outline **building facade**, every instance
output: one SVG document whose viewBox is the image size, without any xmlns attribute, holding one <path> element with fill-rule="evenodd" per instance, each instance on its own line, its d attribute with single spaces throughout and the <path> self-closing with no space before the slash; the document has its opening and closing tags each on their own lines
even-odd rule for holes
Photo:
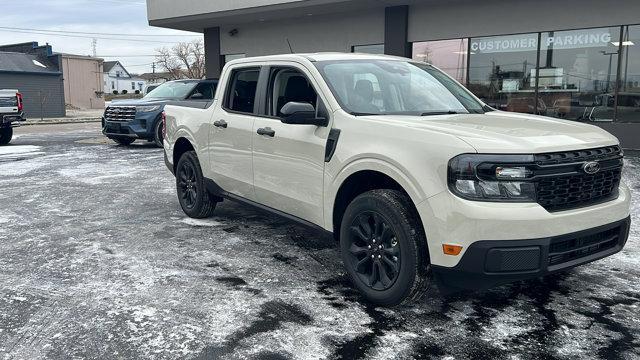
<svg viewBox="0 0 640 360">
<path fill-rule="evenodd" d="M 604 128 L 618 136 L 626 149 L 640 149 L 640 15 L 640 2 L 632 0 L 539 0 L 534 2 L 523 0 L 432 0 L 412 1 L 390 0 L 286 0 L 204 1 L 176 2 L 169 0 L 147 0 L 150 25 L 204 33 L 208 77 L 217 77 L 226 61 L 239 57 L 291 52 L 342 51 L 371 52 L 402 56 L 436 65 L 465 85 L 486 103 L 501 110 L 531 113 L 593 124 Z"/>
<path fill-rule="evenodd" d="M 142 94 L 146 86 L 146 80 L 133 76 L 129 73 L 119 61 L 106 61 L 103 66 L 103 81 L 104 93 L 111 94 L 115 94 L 130 93 L 134 93 L 137 91 Z"/>
<path fill-rule="evenodd" d="M 0 89 L 18 89 L 23 95 L 24 110 L 27 119 L 33 119 L 65 116 L 65 99 L 63 81 L 63 75 L 61 67 L 61 55 L 53 53 L 50 45 L 40 46 L 36 42 L 0 46 Z"/>
<path fill-rule="evenodd" d="M 103 109 L 105 105 L 103 86 L 103 59 L 85 56 L 66 54 L 62 54 L 62 69 L 64 76 L 64 89 L 65 103 L 73 108 L 84 109 Z"/>
</svg>

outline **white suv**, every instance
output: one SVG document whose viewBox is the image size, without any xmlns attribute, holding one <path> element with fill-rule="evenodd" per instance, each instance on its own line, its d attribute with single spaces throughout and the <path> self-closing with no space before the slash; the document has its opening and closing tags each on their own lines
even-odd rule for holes
<svg viewBox="0 0 640 360">
<path fill-rule="evenodd" d="M 166 164 L 175 175 L 179 201 L 188 217 L 208 217 L 223 198 L 250 204 L 334 234 L 340 244 L 344 265 L 353 282 L 367 299 L 377 304 L 394 305 L 418 298 L 434 277 L 445 285 L 457 288 L 482 288 L 517 280 L 538 277 L 608 256 L 621 250 L 628 238 L 630 191 L 620 180 L 624 157 L 616 138 L 595 126 L 544 117 L 497 111 L 487 106 L 457 82 L 433 66 L 395 57 L 355 54 L 298 54 L 239 59 L 225 65 L 214 101 L 205 108 L 166 106 L 165 141 Z"/>
</svg>

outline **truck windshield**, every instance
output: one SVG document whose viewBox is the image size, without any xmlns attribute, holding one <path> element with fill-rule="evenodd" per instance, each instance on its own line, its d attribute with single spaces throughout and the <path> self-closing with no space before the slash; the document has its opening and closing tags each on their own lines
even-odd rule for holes
<svg viewBox="0 0 640 360">
<path fill-rule="evenodd" d="M 354 115 L 432 115 L 466 113 L 483 113 L 490 109 L 477 100 L 461 85 L 437 69 L 429 65 L 405 61 L 387 60 L 343 60 L 339 61 L 324 61 L 315 63 L 336 98 L 344 110 Z"/>
<path fill-rule="evenodd" d="M 153 98 L 158 99 L 174 99 L 178 100 L 186 98 L 188 95 L 194 88 L 197 84 L 197 82 L 190 82 L 179 81 L 175 82 L 168 82 L 161 85 L 147 94 L 144 98 L 147 99 Z"/>
</svg>

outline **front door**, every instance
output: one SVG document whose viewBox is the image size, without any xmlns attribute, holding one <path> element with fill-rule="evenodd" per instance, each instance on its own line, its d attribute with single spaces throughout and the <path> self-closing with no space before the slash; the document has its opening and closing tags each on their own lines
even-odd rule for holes
<svg viewBox="0 0 640 360">
<path fill-rule="evenodd" d="M 283 105 L 290 101 L 310 103 L 316 107 L 320 102 L 316 92 L 304 74 L 294 67 L 279 67 L 270 69 L 268 87 L 263 99 L 264 107 L 262 117 L 256 118 L 253 128 L 253 154 L 254 184 L 257 202 L 313 223 L 319 225 L 323 225 L 323 189 L 324 157 L 329 128 L 312 125 L 293 125 L 281 123 L 281 111 Z"/>
<path fill-rule="evenodd" d="M 256 92 L 260 71 L 259 67 L 233 69 L 223 94 L 218 94 L 223 101 L 220 111 L 215 111 L 210 132 L 210 163 L 212 171 L 212 180 L 225 191 L 250 200 L 255 200 L 255 194 L 253 186 L 252 147 Z"/>
</svg>

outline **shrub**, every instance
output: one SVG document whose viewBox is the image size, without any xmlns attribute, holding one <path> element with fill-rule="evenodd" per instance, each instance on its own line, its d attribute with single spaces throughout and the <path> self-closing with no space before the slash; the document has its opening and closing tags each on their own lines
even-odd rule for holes
<svg viewBox="0 0 640 360">
<path fill-rule="evenodd" d="M 126 94 L 129 92 L 126 90 L 122 90 L 122 94 Z"/>
<path fill-rule="evenodd" d="M 118 95 L 118 91 L 117 90 L 113 90 L 112 92 L 114 95 Z"/>
<path fill-rule="evenodd" d="M 140 94 L 140 90 L 135 90 L 135 94 L 138 94 L 136 95 Z"/>
</svg>

